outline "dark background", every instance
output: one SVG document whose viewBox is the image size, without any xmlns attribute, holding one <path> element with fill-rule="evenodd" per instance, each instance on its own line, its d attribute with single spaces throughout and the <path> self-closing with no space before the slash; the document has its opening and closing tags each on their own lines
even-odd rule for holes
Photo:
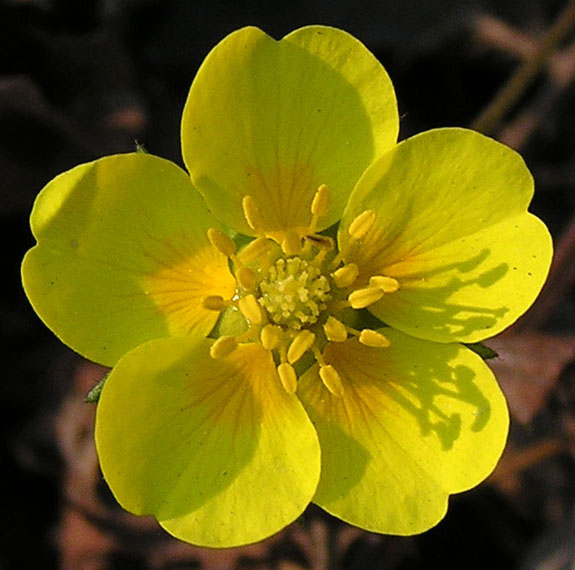
<svg viewBox="0 0 575 570">
<path fill-rule="evenodd" d="M 572 29 L 543 57 L 540 70 L 488 133 L 520 150 L 534 175 L 537 188 L 532 210 L 546 222 L 554 237 L 558 256 L 548 285 L 536 306 L 514 329 L 493 343 L 501 357 L 492 362 L 509 400 L 513 421 L 509 445 L 497 472 L 480 488 L 453 498 L 448 516 L 438 527 L 416 538 L 383 537 L 355 530 L 312 507 L 301 520 L 276 537 L 256 546 L 219 552 L 189 547 L 166 537 L 148 519 L 136 519 L 118 511 L 100 480 L 91 443 L 92 407 L 82 402 L 84 394 L 104 372 L 69 352 L 44 327 L 29 306 L 20 286 L 19 265 L 24 252 L 33 245 L 27 220 L 35 195 L 52 177 L 73 166 L 111 153 L 133 151 L 137 140 L 149 151 L 180 163 L 179 120 L 189 85 L 206 52 L 228 33 L 246 24 L 257 25 L 277 38 L 304 24 L 319 23 L 342 27 L 363 41 L 385 65 L 397 89 L 401 117 L 401 138 L 438 126 L 470 126 L 522 64 L 536 59 L 546 34 L 570 2 L 547 0 L 292 0 L 288 2 L 201 0 L 1 0 L 0 9 L 0 227 L 5 271 L 0 302 L 4 374 L 0 386 L 0 449 L 3 486 L 0 496 L 0 570 L 25 569 L 105 570 L 120 569 L 272 569 L 282 570 L 464 568 L 568 569 L 575 565 L 575 244 L 575 39 Z"/>
</svg>

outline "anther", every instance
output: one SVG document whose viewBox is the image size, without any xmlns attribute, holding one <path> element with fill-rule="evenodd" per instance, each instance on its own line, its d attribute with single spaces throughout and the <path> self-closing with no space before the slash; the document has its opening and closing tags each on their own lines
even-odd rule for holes
<svg viewBox="0 0 575 570">
<path fill-rule="evenodd" d="M 376 348 L 385 348 L 390 346 L 390 341 L 381 333 L 377 331 L 369 329 L 365 329 L 360 332 L 359 338 L 359 342 L 366 346 Z"/>
<path fill-rule="evenodd" d="M 268 350 L 273 350 L 279 347 L 282 342 L 284 335 L 283 331 L 281 327 L 277 325 L 267 324 L 262 329 L 260 335 L 260 340 L 264 348 Z"/>
<path fill-rule="evenodd" d="M 340 375 L 335 368 L 331 365 L 324 365 L 319 366 L 319 374 L 322 381 L 325 386 L 334 396 L 338 397 L 342 397 L 344 393 L 344 390 Z"/>
<path fill-rule="evenodd" d="M 377 287 L 386 293 L 391 293 L 396 292 L 399 288 L 399 282 L 394 278 L 386 276 L 377 275 L 373 276 L 369 279 L 369 285 L 373 287 Z"/>
<path fill-rule="evenodd" d="M 301 330 L 295 337 L 289 347 L 287 353 L 287 358 L 289 363 L 292 364 L 298 361 L 303 355 L 306 352 L 311 348 L 315 341 L 315 336 L 310 330 Z"/>
<path fill-rule="evenodd" d="M 260 210 L 254 198 L 250 195 L 245 195 L 242 200 L 242 205 L 244 216 L 250 228 L 257 232 L 261 230 L 264 224 L 264 219 Z"/>
<path fill-rule="evenodd" d="M 232 352 L 237 348 L 237 342 L 235 338 L 231 336 L 222 336 L 215 341 L 210 348 L 210 356 L 215 359 L 223 358 Z"/>
<path fill-rule="evenodd" d="M 311 244 L 321 250 L 331 250 L 335 248 L 335 243 L 333 238 L 319 234 L 310 234 L 305 236 L 306 242 Z"/>
<path fill-rule="evenodd" d="M 327 320 L 323 326 L 326 337 L 328 341 L 339 342 L 344 342 L 347 338 L 347 329 L 345 325 L 331 315 Z"/>
<path fill-rule="evenodd" d="M 203 298 L 201 303 L 203 308 L 214 311 L 222 311 L 228 304 L 228 302 L 224 300 L 221 296 L 217 295 L 210 295 L 212 296 L 207 296 Z"/>
<path fill-rule="evenodd" d="M 292 365 L 287 362 L 282 362 L 277 368 L 278 375 L 280 379 L 282 385 L 288 394 L 295 394 L 297 387 L 297 376 L 294 369 Z"/>
<path fill-rule="evenodd" d="M 348 232 L 351 236 L 357 240 L 361 239 L 370 230 L 372 226 L 375 221 L 376 215 L 373 210 L 365 210 L 357 216 L 354 219 L 351 223 L 348 228 Z"/>
<path fill-rule="evenodd" d="M 320 185 L 313 198 L 311 206 L 311 211 L 314 216 L 322 217 L 326 215 L 329 209 L 331 194 L 329 187 L 325 184 Z"/>
<path fill-rule="evenodd" d="M 329 209 L 330 197 L 330 191 L 327 185 L 323 184 L 320 185 L 313 198 L 311 206 L 312 219 L 309 228 L 309 233 L 313 235 L 316 231 L 318 222 L 320 218 L 326 215 Z"/>
<path fill-rule="evenodd" d="M 214 228 L 210 228 L 207 232 L 207 236 L 211 244 L 227 257 L 231 257 L 235 254 L 236 250 L 236 245 L 232 239 L 219 230 Z"/>
<path fill-rule="evenodd" d="M 354 263 L 350 263 L 338 269 L 331 274 L 331 276 L 335 283 L 338 288 L 346 288 L 352 285 L 356 279 L 359 273 L 359 267 Z"/>
<path fill-rule="evenodd" d="M 252 324 L 260 324 L 263 319 L 262 310 L 256 299 L 254 295 L 250 294 L 239 299 L 238 304 L 240 310 L 244 317 Z"/>
<path fill-rule="evenodd" d="M 256 278 L 254 272 L 249 268 L 245 266 L 241 266 L 236 270 L 235 275 L 237 281 L 239 285 L 245 289 L 252 289 L 255 285 Z"/>
<path fill-rule="evenodd" d="M 263 237 L 259 237 L 252 241 L 248 244 L 239 252 L 238 256 L 241 262 L 247 264 L 265 254 L 269 250 L 271 246 L 271 242 L 267 239 Z"/>
<path fill-rule="evenodd" d="M 295 232 L 291 231 L 287 231 L 282 241 L 281 247 L 286 256 L 293 256 L 298 255 L 301 251 L 301 239 L 299 235 Z"/>
<path fill-rule="evenodd" d="M 368 287 L 353 291 L 348 297 L 349 302 L 352 308 L 357 309 L 362 309 L 367 307 L 381 299 L 384 295 L 384 291 L 378 287 Z"/>
</svg>

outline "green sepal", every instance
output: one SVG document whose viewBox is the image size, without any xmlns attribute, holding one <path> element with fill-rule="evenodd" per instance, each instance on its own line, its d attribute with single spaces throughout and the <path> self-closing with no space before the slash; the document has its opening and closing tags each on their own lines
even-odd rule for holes
<svg viewBox="0 0 575 570">
<path fill-rule="evenodd" d="M 85 402 L 90 404 L 99 402 L 101 392 L 106 381 L 112 370 L 105 374 L 103 378 L 88 392 L 85 398 Z"/>
<path fill-rule="evenodd" d="M 464 343 L 464 347 L 465 346 L 480 356 L 483 360 L 487 360 L 495 358 L 500 355 L 493 349 L 485 345 L 481 342 L 476 342 L 474 343 Z"/>
<path fill-rule="evenodd" d="M 149 154 L 149 152 L 145 147 L 144 145 L 137 141 L 135 141 L 135 144 L 136 148 L 135 152 L 139 154 Z"/>
</svg>

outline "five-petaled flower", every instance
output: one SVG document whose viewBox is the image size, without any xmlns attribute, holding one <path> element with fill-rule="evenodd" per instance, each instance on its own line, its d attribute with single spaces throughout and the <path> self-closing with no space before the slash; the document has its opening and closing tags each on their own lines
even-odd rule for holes
<svg viewBox="0 0 575 570">
<path fill-rule="evenodd" d="M 24 287 L 37 313 L 65 343 L 89 359 L 113 367 L 97 407 L 96 442 L 103 474 L 121 505 L 137 514 L 153 514 L 172 535 L 199 545 L 229 546 L 256 541 L 274 533 L 298 517 L 310 502 L 359 527 L 382 533 L 411 534 L 427 530 L 444 516 L 449 495 L 475 486 L 493 470 L 505 444 L 508 421 L 506 403 L 487 365 L 464 344 L 480 341 L 505 329 L 530 306 L 542 286 L 551 258 L 551 241 L 545 226 L 527 210 L 533 191 L 532 179 L 520 156 L 507 147 L 475 132 L 453 128 L 433 130 L 397 143 L 398 116 L 393 86 L 381 65 L 361 43 L 341 30 L 316 26 L 299 29 L 277 42 L 254 27 L 231 33 L 208 55 L 192 85 L 182 118 L 183 156 L 189 175 L 171 162 L 143 153 L 110 156 L 72 169 L 51 181 L 38 196 L 30 221 L 38 244 L 28 252 L 23 265 Z"/>
</svg>

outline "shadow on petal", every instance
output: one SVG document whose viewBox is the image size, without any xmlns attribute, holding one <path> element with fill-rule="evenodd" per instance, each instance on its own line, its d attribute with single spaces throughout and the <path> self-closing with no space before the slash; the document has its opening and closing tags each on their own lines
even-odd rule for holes
<svg viewBox="0 0 575 570">
<path fill-rule="evenodd" d="M 300 396 L 318 432 L 322 451 L 322 476 L 314 501 L 329 512 L 351 523 L 373 531 L 404 535 L 422 532 L 437 523 L 445 513 L 448 495 L 462 491 L 479 483 L 492 471 L 503 449 L 507 437 L 508 417 L 505 401 L 490 370 L 476 354 L 458 344 L 437 344 L 410 337 L 392 329 L 383 329 L 392 344 L 387 348 L 369 348 L 354 340 L 329 345 L 324 353 L 325 360 L 335 367 L 341 376 L 345 392 L 342 398 L 332 397 L 317 379 L 315 370 L 308 372 L 301 380 Z"/>
</svg>

